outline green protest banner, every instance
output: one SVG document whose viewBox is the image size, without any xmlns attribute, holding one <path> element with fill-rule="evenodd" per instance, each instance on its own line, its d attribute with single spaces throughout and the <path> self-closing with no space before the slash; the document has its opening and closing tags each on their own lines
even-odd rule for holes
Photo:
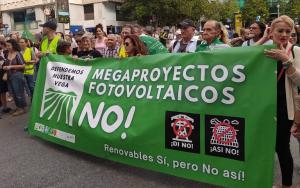
<svg viewBox="0 0 300 188">
<path fill-rule="evenodd" d="M 272 187 L 275 145 L 276 113 L 276 62 L 263 56 L 263 49 L 272 47 L 259 46 L 255 47 L 235 48 L 205 52 L 186 54 L 161 54 L 150 56 L 119 59 L 75 60 L 69 57 L 50 55 L 43 58 L 40 67 L 31 112 L 29 130 L 31 134 L 61 145 L 99 157 L 130 165 L 153 170 L 198 181 L 229 187 L 241 187 L 245 188 L 262 187 Z"/>
</svg>

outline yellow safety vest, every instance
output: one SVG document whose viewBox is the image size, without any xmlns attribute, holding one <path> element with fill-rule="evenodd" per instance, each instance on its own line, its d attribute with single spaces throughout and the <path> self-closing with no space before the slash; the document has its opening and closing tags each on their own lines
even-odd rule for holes
<svg viewBox="0 0 300 188">
<path fill-rule="evenodd" d="M 125 58 L 128 57 L 127 52 L 126 54 L 125 46 L 122 44 L 119 50 L 119 54 L 117 55 L 121 58 Z"/>
<path fill-rule="evenodd" d="M 25 62 L 30 62 L 32 59 L 31 52 L 32 52 L 31 48 L 26 48 L 23 54 L 23 59 L 24 57 Z M 25 64 L 24 74 L 29 75 L 33 75 L 34 73 L 34 64 Z"/>
<path fill-rule="evenodd" d="M 55 54 L 58 52 L 56 51 L 58 43 L 60 38 L 59 36 L 55 36 L 52 41 L 51 41 L 49 45 L 48 44 L 48 37 L 46 37 L 42 40 L 41 47 L 41 52 L 44 53 L 48 52 L 49 53 Z"/>
</svg>

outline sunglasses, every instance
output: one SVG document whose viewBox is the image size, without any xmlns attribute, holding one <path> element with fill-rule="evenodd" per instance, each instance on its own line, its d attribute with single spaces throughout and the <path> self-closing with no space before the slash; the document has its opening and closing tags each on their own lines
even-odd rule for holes
<svg viewBox="0 0 300 188">
<path fill-rule="evenodd" d="M 124 46 L 129 46 L 131 44 L 127 42 L 123 43 L 126 45 Z"/>
<path fill-rule="evenodd" d="M 291 33 L 291 37 L 297 37 L 297 33 Z"/>
</svg>

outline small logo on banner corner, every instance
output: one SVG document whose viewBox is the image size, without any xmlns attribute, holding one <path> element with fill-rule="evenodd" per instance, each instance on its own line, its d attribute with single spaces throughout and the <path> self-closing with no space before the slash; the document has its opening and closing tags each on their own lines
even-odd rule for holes
<svg viewBox="0 0 300 188">
<path fill-rule="evenodd" d="M 224 116 L 205 115 L 205 120 L 205 154 L 210 155 L 217 156 L 237 160 L 244 161 L 244 153 L 245 147 L 244 149 L 245 129 L 245 122 L 244 118 Z"/>
<path fill-rule="evenodd" d="M 196 153 L 200 153 L 200 127 L 199 129 L 200 121 L 200 115 L 198 114 L 187 113 L 183 112 L 178 112 L 168 111 L 166 112 L 165 127 L 165 146 L 166 148 L 176 150 Z"/>
</svg>

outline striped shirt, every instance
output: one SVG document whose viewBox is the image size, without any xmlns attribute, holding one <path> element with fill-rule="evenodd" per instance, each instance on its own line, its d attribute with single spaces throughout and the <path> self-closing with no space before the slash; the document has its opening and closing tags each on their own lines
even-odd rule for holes
<svg viewBox="0 0 300 188">
<path fill-rule="evenodd" d="M 117 58 L 118 57 L 119 47 L 115 47 L 114 49 L 109 49 L 107 46 L 103 55 L 104 58 Z"/>
</svg>

